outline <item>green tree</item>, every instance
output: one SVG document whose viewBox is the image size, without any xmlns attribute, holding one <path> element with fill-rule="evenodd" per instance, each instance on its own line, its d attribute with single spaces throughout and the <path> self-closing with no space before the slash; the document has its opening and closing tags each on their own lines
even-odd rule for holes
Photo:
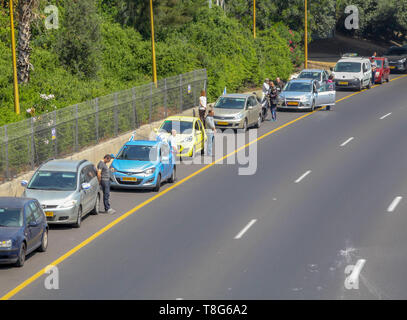
<svg viewBox="0 0 407 320">
<path fill-rule="evenodd" d="M 100 19 L 95 4 L 95 0 L 66 0 L 64 3 L 64 14 L 61 20 L 61 27 L 58 33 L 56 43 L 54 47 L 62 64 L 69 68 L 72 73 L 87 77 L 94 77 L 97 73 L 100 67 L 99 63 L 100 47 Z"/>
</svg>

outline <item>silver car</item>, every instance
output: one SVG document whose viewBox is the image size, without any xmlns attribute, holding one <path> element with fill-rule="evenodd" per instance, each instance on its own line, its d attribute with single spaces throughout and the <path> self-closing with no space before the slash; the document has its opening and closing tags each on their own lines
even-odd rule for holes
<svg viewBox="0 0 407 320">
<path fill-rule="evenodd" d="M 302 72 L 298 75 L 297 79 L 312 79 L 317 81 L 317 88 L 327 83 L 329 75 L 327 71 L 320 69 L 305 69 L 301 71 Z"/>
<path fill-rule="evenodd" d="M 305 109 L 313 112 L 316 107 L 330 106 L 334 106 L 336 98 L 335 83 L 326 83 L 317 89 L 317 81 L 310 79 L 295 79 L 288 82 L 279 96 L 277 106 L 278 109 Z"/>
<path fill-rule="evenodd" d="M 260 127 L 262 120 L 262 107 L 254 94 L 224 94 L 216 102 L 214 106 L 214 120 L 216 128 L 222 129 L 243 129 L 245 132 L 250 126 Z"/>
<path fill-rule="evenodd" d="M 79 228 L 83 217 L 89 213 L 99 214 L 100 193 L 100 189 L 96 170 L 93 164 L 86 160 L 74 161 L 76 160 L 52 160 L 39 167 L 29 182 L 25 181 L 21 182 L 22 186 L 26 187 L 22 197 L 34 198 L 39 201 L 46 215 L 48 224 L 73 224 L 73 226 Z"/>
</svg>

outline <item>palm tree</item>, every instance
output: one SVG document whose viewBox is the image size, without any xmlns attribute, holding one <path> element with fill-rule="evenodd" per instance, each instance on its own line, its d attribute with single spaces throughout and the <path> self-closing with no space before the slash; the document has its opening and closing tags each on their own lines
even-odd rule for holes
<svg viewBox="0 0 407 320">
<path fill-rule="evenodd" d="M 18 53 L 17 65 L 18 69 L 18 83 L 28 83 L 30 78 L 30 69 L 34 69 L 30 61 L 30 56 L 31 50 L 30 46 L 31 34 L 31 24 L 35 16 L 34 13 L 39 4 L 39 0 L 19 0 L 17 5 L 18 17 L 18 43 L 17 47 Z"/>
</svg>

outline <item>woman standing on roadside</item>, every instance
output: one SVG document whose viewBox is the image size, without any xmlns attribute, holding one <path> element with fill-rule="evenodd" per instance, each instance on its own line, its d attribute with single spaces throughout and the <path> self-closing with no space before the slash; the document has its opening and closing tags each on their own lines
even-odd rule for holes
<svg viewBox="0 0 407 320">
<path fill-rule="evenodd" d="M 201 95 L 199 99 L 199 117 L 204 125 L 205 125 L 205 116 L 207 105 L 207 100 L 206 93 L 203 89 L 201 92 Z"/>
</svg>

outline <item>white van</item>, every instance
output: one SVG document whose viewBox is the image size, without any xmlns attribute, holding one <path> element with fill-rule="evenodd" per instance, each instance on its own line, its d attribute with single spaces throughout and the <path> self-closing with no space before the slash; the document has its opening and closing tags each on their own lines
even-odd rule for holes
<svg viewBox="0 0 407 320">
<path fill-rule="evenodd" d="M 372 70 L 370 61 L 368 58 L 358 57 L 344 57 L 338 61 L 333 70 L 334 79 L 337 89 L 344 88 L 358 89 L 360 91 L 364 88 L 370 89 L 371 87 Z"/>
</svg>

